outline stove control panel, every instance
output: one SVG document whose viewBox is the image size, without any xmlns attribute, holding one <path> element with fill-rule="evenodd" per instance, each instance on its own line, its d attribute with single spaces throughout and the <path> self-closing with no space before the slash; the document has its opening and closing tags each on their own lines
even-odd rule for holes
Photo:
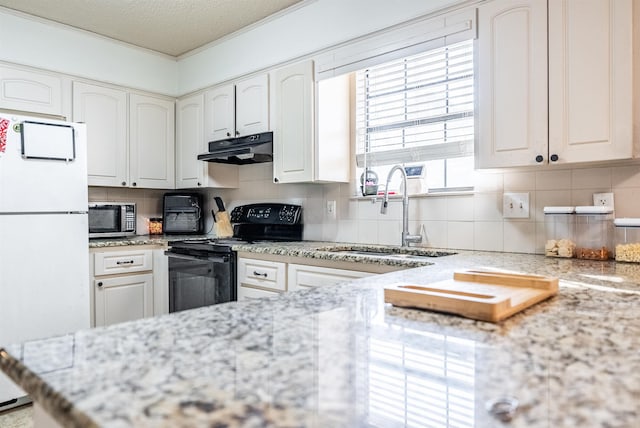
<svg viewBox="0 0 640 428">
<path fill-rule="evenodd" d="M 232 223 L 274 224 L 302 224 L 302 206 L 291 204 L 269 203 L 260 203 L 256 204 L 242 205 L 234 208 L 229 216 Z"/>
</svg>

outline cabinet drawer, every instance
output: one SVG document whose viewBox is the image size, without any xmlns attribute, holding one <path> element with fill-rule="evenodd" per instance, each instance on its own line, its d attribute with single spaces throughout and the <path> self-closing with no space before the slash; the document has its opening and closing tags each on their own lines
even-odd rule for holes
<svg viewBox="0 0 640 428">
<path fill-rule="evenodd" d="M 243 285 L 244 284 L 239 284 L 237 294 L 238 301 L 242 301 L 252 299 L 256 299 L 260 298 L 267 297 L 277 296 L 281 294 L 280 292 L 270 291 L 248 287 Z"/>
<path fill-rule="evenodd" d="M 372 273 L 339 269 L 312 266 L 289 264 L 288 269 L 288 277 L 289 291 L 314 287 L 332 285 L 341 282 L 365 277 L 373 275 Z"/>
<path fill-rule="evenodd" d="M 286 291 L 286 267 L 285 263 L 240 258 L 238 261 L 238 282 L 271 290 Z"/>
<path fill-rule="evenodd" d="M 94 276 L 150 271 L 152 270 L 152 250 L 141 250 L 137 251 L 115 252 L 100 252 L 94 254 Z"/>
</svg>

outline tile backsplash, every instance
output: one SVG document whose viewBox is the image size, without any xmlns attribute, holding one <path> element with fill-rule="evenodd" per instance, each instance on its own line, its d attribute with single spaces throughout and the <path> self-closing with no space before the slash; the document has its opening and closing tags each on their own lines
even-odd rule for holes
<svg viewBox="0 0 640 428">
<path fill-rule="evenodd" d="M 410 198 L 410 232 L 423 234 L 423 245 L 446 248 L 531 253 L 543 253 L 545 238 L 543 207 L 551 205 L 591 205 L 594 192 L 614 192 L 616 217 L 640 217 L 640 163 L 610 166 L 559 168 L 529 171 L 476 172 L 474 194 L 430 195 Z M 240 166 L 240 189 L 205 189 L 205 213 L 211 213 L 213 196 L 221 196 L 230 210 L 237 205 L 258 202 L 284 202 L 302 204 L 305 227 L 304 239 L 399 245 L 402 226 L 402 205 L 400 199 L 391 199 L 387 215 L 380 214 L 380 202 L 357 197 L 355 184 L 272 184 L 271 163 Z M 130 201 L 138 203 L 138 232 L 146 233 L 145 218 L 161 216 L 163 190 L 89 188 L 89 200 Z M 523 219 L 502 219 L 502 198 L 503 192 L 529 192 L 530 216 Z M 332 218 L 326 211 L 326 203 L 329 199 L 337 201 L 336 219 Z M 206 215 L 205 230 L 212 231 L 211 214 Z"/>
<path fill-rule="evenodd" d="M 166 190 L 145 189 L 113 188 L 111 187 L 89 187 L 88 192 L 88 196 L 89 202 L 131 202 L 136 203 L 137 215 L 137 235 L 148 235 L 148 230 L 147 219 L 155 217 L 162 217 L 162 197 Z"/>
</svg>

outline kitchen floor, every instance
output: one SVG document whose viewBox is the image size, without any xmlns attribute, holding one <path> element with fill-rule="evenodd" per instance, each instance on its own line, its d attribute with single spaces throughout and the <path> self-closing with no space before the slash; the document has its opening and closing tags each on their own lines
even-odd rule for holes
<svg viewBox="0 0 640 428">
<path fill-rule="evenodd" d="M 33 422 L 32 417 L 33 409 L 31 404 L 20 407 L 1 413 L 0 414 L 0 427 L 5 428 L 33 428 Z"/>
</svg>

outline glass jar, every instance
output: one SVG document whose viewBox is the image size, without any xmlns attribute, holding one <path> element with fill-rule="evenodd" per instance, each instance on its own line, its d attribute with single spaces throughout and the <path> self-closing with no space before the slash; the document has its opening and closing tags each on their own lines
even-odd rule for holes
<svg viewBox="0 0 640 428">
<path fill-rule="evenodd" d="M 556 257 L 571 258 L 575 256 L 576 240 L 576 226 L 575 207 L 569 206 L 560 206 L 558 207 L 544 207 L 546 240 L 545 247 L 545 255 L 551 257 Z"/>
<path fill-rule="evenodd" d="M 581 207 L 576 207 L 576 257 L 580 259 L 599 260 L 607 260 L 614 257 L 613 244 L 613 208 L 604 206 L 585 206 Z"/>
<path fill-rule="evenodd" d="M 158 234 L 162 234 L 163 232 L 163 219 L 161 218 L 149 218 L 148 223 L 148 230 L 150 235 Z"/>
<path fill-rule="evenodd" d="M 618 261 L 640 263 L 640 219 L 636 218 L 622 218 L 614 220 L 615 230 L 615 240 L 616 244 L 615 249 L 615 260 Z"/>
</svg>

